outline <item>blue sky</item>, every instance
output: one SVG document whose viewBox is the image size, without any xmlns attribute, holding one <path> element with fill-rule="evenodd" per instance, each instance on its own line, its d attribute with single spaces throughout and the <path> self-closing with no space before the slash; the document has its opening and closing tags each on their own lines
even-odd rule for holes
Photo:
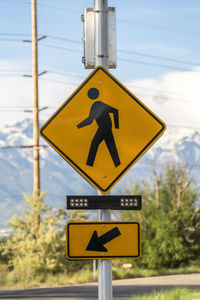
<svg viewBox="0 0 200 300">
<path fill-rule="evenodd" d="M 187 1 L 129 0 L 109 0 L 109 6 L 115 6 L 117 11 L 117 69 L 111 71 L 115 76 L 143 101 L 169 125 L 186 126 L 200 128 L 199 114 L 200 108 L 199 76 L 200 68 L 200 55 L 199 51 L 200 39 L 200 2 L 196 0 Z M 41 119 L 46 120 L 82 81 L 92 70 L 85 70 L 81 60 L 83 54 L 82 39 L 82 24 L 80 16 L 85 7 L 93 7 L 93 0 L 60 0 L 56 1 L 38 0 L 38 37 L 47 34 L 47 38 L 39 42 L 39 71 L 49 71 L 39 78 L 39 97 L 40 107 L 47 105 L 51 108 L 41 113 Z M 30 115 L 22 111 L 32 106 L 32 83 L 31 78 L 24 78 L 23 74 L 31 74 L 32 61 L 31 44 L 22 42 L 26 39 L 31 39 L 31 0 L 0 0 L 0 69 L 1 111 L 0 126 Z"/>
</svg>

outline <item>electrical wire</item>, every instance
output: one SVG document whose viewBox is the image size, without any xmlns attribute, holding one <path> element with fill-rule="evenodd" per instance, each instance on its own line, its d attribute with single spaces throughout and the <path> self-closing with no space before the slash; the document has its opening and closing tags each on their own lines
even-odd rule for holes
<svg viewBox="0 0 200 300">
<path fill-rule="evenodd" d="M 197 102 L 195 101 L 184 99 L 180 99 L 172 97 L 169 97 L 165 95 L 151 94 L 146 94 L 139 92 L 133 92 L 138 95 L 147 97 L 151 98 L 153 97 L 162 98 L 162 96 L 165 96 L 166 97 L 166 101 L 175 101 L 184 102 L 190 104 L 197 104 Z M 156 92 L 173 94 L 182 96 L 186 96 L 183 94 L 172 92 L 159 89 L 150 88 L 148 87 L 136 86 L 132 84 L 127 84 L 125 85 L 129 88 L 147 90 L 151 90 Z M 40 80 L 45 81 L 53 82 L 68 85 L 77 86 L 81 83 L 76 82 L 72 82 L 59 80 L 57 79 L 45 78 L 41 77 Z M 77 78 L 84 79 L 82 76 L 67 74 L 69 73 L 61 72 L 47 71 L 48 73 L 57 74 L 64 76 L 73 77 Z M 0 74 L 0 76 L 22 76 L 22 74 Z"/>
<path fill-rule="evenodd" d="M 119 57 L 118 60 L 131 63 L 143 64 L 144 65 L 152 66 L 161 68 L 165 68 L 174 70 L 185 71 L 191 71 L 191 69 L 187 68 L 185 68 L 173 66 L 159 64 L 151 63 L 143 61 L 141 61 Z M 44 47 L 60 49 L 63 50 L 75 53 L 83 53 L 81 52 L 83 51 L 59 46 L 55 46 L 50 44 L 40 44 L 40 46 Z M 166 58 L 168 59 L 166 60 L 174 60 L 172 59 Z M 161 59 L 160 56 L 159 59 Z M 189 62 L 184 62 L 187 63 Z M 198 72 L 200 71 L 195 71 Z"/>
<path fill-rule="evenodd" d="M 15 39 L 0 39 L 0 42 L 21 42 L 21 40 Z"/>
<path fill-rule="evenodd" d="M 183 60 L 176 59 L 162 56 L 152 55 L 144 53 L 122 49 L 118 49 L 118 51 L 123 53 L 135 55 L 139 56 L 152 58 L 155 59 L 170 61 L 185 64 L 196 65 L 200 65 L 200 62 L 194 62 Z M 77 44 L 82 44 L 82 42 L 77 40 L 70 39 L 62 37 L 60 37 L 52 35 L 47 35 L 45 36 L 53 39 L 65 41 Z M 49 47 L 66 50 L 71 51 L 78 51 L 78 53 L 80 53 L 79 50 L 67 48 L 65 47 L 55 46 L 57 45 L 40 44 L 43 46 Z M 1 35 L 12 35 L 12 34 L 1 33 L 0 34 Z M 14 40 L 14 39 L 10 41 L 21 41 L 19 40 Z M 17 35 L 18 34 L 13 34 L 13 35 Z M 19 33 L 18 35 L 20 35 Z M 0 40 L 1 42 L 1 38 Z M 9 39 L 8 40 L 9 42 Z"/>
<path fill-rule="evenodd" d="M 72 14 L 80 15 L 80 12 L 76 11 L 70 10 L 67 8 L 63 7 L 53 6 L 42 4 L 37 3 L 37 6 L 40 7 L 48 8 L 53 9 L 61 10 L 66 12 Z"/>
<path fill-rule="evenodd" d="M 31 5 L 31 2 L 22 1 L 14 0 L 5 0 L 3 1 L 12 3 L 21 4 L 26 4 Z M 4 0 L 0 0 L 2 1 Z"/>
<path fill-rule="evenodd" d="M 4 36 L 30 36 L 31 38 L 31 34 L 27 34 L 17 33 L 4 33 L 0 32 L 0 37 L 1 35 Z"/>
<path fill-rule="evenodd" d="M 155 88 L 148 87 L 144 86 L 139 86 L 131 84 L 127 84 L 127 86 L 132 87 L 137 89 L 150 90 L 158 92 L 172 94 L 181 96 L 185 96 L 186 95 L 182 93 L 178 93 L 173 91 L 166 90 Z M 68 77 L 72 77 L 77 78 L 84 80 L 85 78 L 83 76 L 72 74 L 67 72 L 59 71 L 47 70 L 48 74 L 56 74 Z"/>
<path fill-rule="evenodd" d="M 82 42 L 77 40 L 70 39 L 62 37 L 60 37 L 52 35 L 47 35 L 47 37 L 58 40 L 70 42 L 77 44 L 82 44 Z"/>
<path fill-rule="evenodd" d="M 133 51 L 123 50 L 124 49 L 120 49 L 117 51 L 124 53 L 131 54 L 139 56 L 148 57 L 150 58 L 163 60 L 175 62 L 179 63 L 195 65 L 200 65 L 199 61 L 198 63 L 189 61 L 175 59 L 166 57 L 153 55 L 142 53 L 137 52 Z"/>
<path fill-rule="evenodd" d="M 13 146 L 0 146 L 0 149 L 4 150 L 13 149 L 33 149 L 35 147 L 34 145 L 22 145 L 18 146 L 17 145 Z M 39 146 L 35 146 L 37 147 L 42 148 L 46 148 L 50 146 L 43 145 L 39 145 Z"/>
<path fill-rule="evenodd" d="M 44 78 L 40 78 L 40 80 L 45 81 L 55 82 L 58 83 L 62 84 L 69 85 L 77 86 L 78 84 L 72 82 L 68 82 L 54 79 Z"/>
<path fill-rule="evenodd" d="M 174 70 L 183 71 L 191 71 L 191 69 L 179 67 L 172 66 L 159 64 L 151 63 L 142 61 L 138 61 L 136 60 L 130 59 L 119 57 L 118 60 L 121 61 L 130 63 L 134 63 L 146 65 L 151 66 L 162 68 Z M 200 72 L 200 71 L 196 71 L 196 72 Z"/>
<path fill-rule="evenodd" d="M 30 69 L 0 69 L 0 72 L 32 72 L 32 70 Z"/>
<path fill-rule="evenodd" d="M 69 48 L 58 46 L 53 45 L 49 44 L 40 44 L 40 46 L 45 47 L 59 49 L 72 52 L 75 53 L 82 53 L 82 51 L 80 50 Z"/>
<path fill-rule="evenodd" d="M 199 36 L 200 34 L 200 32 L 197 32 L 187 31 L 175 28 L 170 27 L 160 26 L 152 24 L 137 22 L 134 21 L 121 18 L 118 18 L 118 21 L 121 22 L 136 25 L 142 27 L 150 28 L 158 30 L 162 30 L 176 33 L 190 35 L 194 35 Z M 69 10 L 68 8 L 64 7 L 54 6 L 43 4 L 37 3 L 37 6 L 40 7 L 48 8 L 52 9 L 56 9 L 68 12 L 73 14 L 80 15 L 80 13 L 79 11 Z M 8 2 L 19 4 L 26 4 L 31 5 L 31 2 L 21 1 L 15 0 L 5 0 L 3 1 Z"/>
<path fill-rule="evenodd" d="M 177 63 L 185 64 L 189 64 L 195 66 L 200 65 L 200 63 L 198 62 L 194 62 L 182 60 L 161 56 L 152 55 L 144 53 L 141 53 L 137 52 L 120 49 L 117 51 L 124 53 L 140 56 L 145 57 L 161 60 L 169 61 Z M 161 64 L 151 63 L 144 61 L 139 61 L 122 57 L 117 58 L 121 61 L 146 65 L 162 68 L 184 71 L 191 71 L 189 70 L 191 69 L 174 66 L 165 65 Z M 80 50 L 65 47 L 53 45 L 51 44 L 40 44 L 40 46 L 45 47 L 51 48 L 58 49 L 75 53 L 82 53 L 82 51 Z M 79 44 L 79 42 L 75 40 L 72 40 L 54 36 L 48 36 L 56 39 L 63 40 L 70 42 L 77 43 Z M 3 41 L 20 42 L 20 40 L 12 39 L 0 39 L 0 41 Z"/>
<path fill-rule="evenodd" d="M 162 30 L 172 32 L 183 34 L 190 35 L 195 35 L 199 36 L 200 34 L 200 32 L 196 32 L 186 31 L 179 29 L 167 27 L 155 25 L 153 24 L 142 23 L 129 20 L 124 19 L 120 19 L 119 17 L 118 21 L 125 23 L 136 25 L 142 27 L 150 28 L 158 30 Z"/>
</svg>

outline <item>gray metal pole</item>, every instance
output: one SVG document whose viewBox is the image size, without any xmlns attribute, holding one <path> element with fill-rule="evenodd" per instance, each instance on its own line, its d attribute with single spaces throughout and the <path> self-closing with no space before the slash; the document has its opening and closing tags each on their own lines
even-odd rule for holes
<svg viewBox="0 0 200 300">
<path fill-rule="evenodd" d="M 111 260 L 101 259 L 99 260 L 98 261 L 98 300 L 112 300 L 112 262 Z M 103 209 L 98 211 L 98 217 L 99 221 L 110 221 L 111 219 L 111 211 L 105 209 L 104 211 Z"/>
<path fill-rule="evenodd" d="M 95 21 L 95 66 L 97 66 L 101 65 L 107 69 L 108 69 L 108 0 L 94 0 Z"/>
<path fill-rule="evenodd" d="M 100 65 L 108 69 L 108 0 L 94 0 L 95 22 L 95 65 L 96 67 Z M 98 300 L 112 300 L 112 260 L 105 260 L 101 259 L 103 260 L 98 260 Z M 98 221 L 111 221 L 111 214 L 110 210 L 98 210 Z"/>
</svg>

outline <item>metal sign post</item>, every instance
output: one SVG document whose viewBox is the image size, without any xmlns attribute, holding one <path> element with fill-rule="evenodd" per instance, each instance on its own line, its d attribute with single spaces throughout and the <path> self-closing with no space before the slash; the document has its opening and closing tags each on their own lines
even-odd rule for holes
<svg viewBox="0 0 200 300">
<path fill-rule="evenodd" d="M 111 74 L 107 69 L 116 67 L 116 41 L 115 8 L 108 8 L 108 0 L 94 0 L 94 8 L 85 8 L 82 17 L 84 24 L 84 52 L 83 61 L 85 68 L 94 70 L 73 93 L 57 110 L 40 129 L 40 134 L 49 145 L 56 151 L 78 172 L 90 183 L 100 191 L 97 196 L 79 196 L 75 197 L 69 196 L 67 203 L 67 209 L 98 209 L 98 223 L 67 223 L 67 255 L 68 260 L 98 259 L 98 300 L 112 300 L 112 258 L 139 258 L 141 254 L 141 240 L 140 225 L 135 222 L 111 222 L 111 209 L 125 209 L 132 210 L 141 209 L 141 196 L 108 196 L 103 196 L 100 192 L 107 193 L 112 187 L 149 148 L 159 138 L 166 128 L 164 123 L 134 95 Z M 98 129 L 89 126 L 95 119 Z M 105 141 L 100 148 L 101 141 Z M 91 105 L 91 99 L 95 101 Z M 109 114 L 113 115 L 112 120 Z"/>
<path fill-rule="evenodd" d="M 94 9 L 95 19 L 94 17 L 95 27 L 95 67 L 100 65 L 108 69 L 108 54 L 109 56 L 108 49 L 108 0 L 94 0 Z M 98 261 L 98 300 L 112 300 L 112 260 L 102 260 L 104 259 Z M 98 221 L 111 221 L 111 211 L 107 209 L 107 210 L 101 209 L 103 210 L 98 210 Z"/>
<path fill-rule="evenodd" d="M 112 300 L 112 260 L 101 259 L 99 260 L 98 261 L 98 300 Z M 101 221 L 111 221 L 111 210 L 105 209 L 100 209 L 102 210 L 98 210 L 98 220 Z"/>
</svg>

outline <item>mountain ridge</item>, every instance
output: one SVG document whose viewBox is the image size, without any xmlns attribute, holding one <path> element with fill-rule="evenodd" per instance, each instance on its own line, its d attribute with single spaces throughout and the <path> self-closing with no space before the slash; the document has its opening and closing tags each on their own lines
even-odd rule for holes
<svg viewBox="0 0 200 300">
<path fill-rule="evenodd" d="M 20 214 L 24 206 L 24 202 L 23 193 L 32 193 L 33 169 L 33 153 L 32 148 L 19 148 L 22 146 L 33 146 L 32 120 L 27 118 L 7 125 L 0 129 L 0 164 L 2 172 L 0 174 L 0 220 L 0 228 L 5 228 L 5 223 L 15 213 Z M 196 178 L 199 178 L 198 171 L 198 167 L 200 167 L 200 131 L 194 129 L 182 128 L 176 129 L 168 129 L 160 138 L 126 174 L 115 186 L 112 190 L 113 195 L 122 192 L 124 186 L 132 182 L 143 180 L 148 180 L 152 175 L 152 163 L 154 161 L 159 173 L 162 170 L 163 164 L 172 160 L 177 161 L 181 159 L 187 163 L 195 166 L 194 170 Z M 40 144 L 45 146 L 40 151 L 41 173 L 41 190 L 47 191 L 46 202 L 53 207 L 57 207 L 61 205 L 65 205 L 66 199 L 66 195 L 85 194 L 96 194 L 96 190 L 86 181 L 50 147 L 41 139 Z"/>
</svg>

